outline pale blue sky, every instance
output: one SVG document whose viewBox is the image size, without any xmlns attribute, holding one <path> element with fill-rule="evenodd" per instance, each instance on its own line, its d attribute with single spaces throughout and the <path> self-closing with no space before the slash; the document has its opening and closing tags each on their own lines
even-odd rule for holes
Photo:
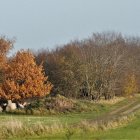
<svg viewBox="0 0 140 140">
<path fill-rule="evenodd" d="M 0 34 L 5 35 L 9 38 L 16 37 L 15 50 L 18 50 L 22 48 L 28 48 L 36 50 L 40 48 L 52 48 L 58 45 L 63 44 L 75 39 L 82 39 L 92 35 L 93 32 L 113 31 L 122 32 L 123 34 L 134 35 L 140 35 L 140 0 L 0 0 Z"/>
</svg>

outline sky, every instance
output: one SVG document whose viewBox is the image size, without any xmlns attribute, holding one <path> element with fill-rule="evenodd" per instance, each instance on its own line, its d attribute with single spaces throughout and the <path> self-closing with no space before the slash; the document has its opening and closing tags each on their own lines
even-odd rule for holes
<svg viewBox="0 0 140 140">
<path fill-rule="evenodd" d="M 69 42 L 76 39 L 83 39 L 89 37 L 94 33 L 98 32 L 111 31 L 121 32 L 122 34 L 129 35 L 140 36 L 140 0 L 0 0 L 0 35 L 5 36 L 10 39 L 16 39 L 14 46 L 14 51 L 22 49 L 32 49 L 37 50 L 42 48 L 46 48 L 51 49 L 57 46 L 57 45 L 61 45 Z"/>
</svg>

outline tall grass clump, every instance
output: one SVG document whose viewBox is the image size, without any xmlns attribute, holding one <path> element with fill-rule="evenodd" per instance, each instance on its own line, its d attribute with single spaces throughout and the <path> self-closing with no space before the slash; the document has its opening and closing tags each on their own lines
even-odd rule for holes
<svg viewBox="0 0 140 140">
<path fill-rule="evenodd" d="M 78 127 L 83 131 L 105 131 L 109 129 L 115 129 L 115 128 L 123 126 L 127 124 L 134 119 L 135 119 L 135 114 L 131 114 L 131 115 L 124 116 L 120 116 L 117 118 L 112 119 L 108 120 L 93 121 L 93 122 L 86 121 L 86 120 L 81 122 Z"/>
<path fill-rule="evenodd" d="M 0 124 L 0 138 L 5 139 L 12 138 L 16 137 L 14 138 L 23 137 L 27 138 L 25 137 L 36 136 L 45 135 L 49 135 L 57 133 L 63 132 L 64 126 L 63 126 L 59 123 L 55 123 L 51 125 L 46 125 L 40 122 L 36 122 L 35 124 L 31 124 L 27 123 L 26 124 L 21 121 L 15 120 L 16 119 L 12 120 L 11 120 Z"/>
</svg>

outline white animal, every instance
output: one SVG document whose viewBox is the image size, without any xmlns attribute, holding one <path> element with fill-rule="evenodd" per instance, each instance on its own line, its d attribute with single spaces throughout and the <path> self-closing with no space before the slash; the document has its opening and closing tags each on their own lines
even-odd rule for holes
<svg viewBox="0 0 140 140">
<path fill-rule="evenodd" d="M 12 101 L 10 100 L 8 100 L 8 105 L 7 103 L 6 111 L 11 111 L 17 109 L 16 103 L 12 103 Z"/>
</svg>

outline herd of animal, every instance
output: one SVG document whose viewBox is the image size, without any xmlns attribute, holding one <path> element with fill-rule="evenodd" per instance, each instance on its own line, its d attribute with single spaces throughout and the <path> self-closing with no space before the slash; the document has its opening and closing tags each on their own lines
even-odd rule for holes
<svg viewBox="0 0 140 140">
<path fill-rule="evenodd" d="M 6 101 L 0 101 L 0 112 L 3 112 L 8 111 L 6 112 L 11 111 L 18 109 L 24 109 L 25 108 L 26 109 L 29 104 L 29 103 L 24 102 L 23 104 L 22 104 L 18 102 L 13 102 L 10 100 Z"/>
</svg>

